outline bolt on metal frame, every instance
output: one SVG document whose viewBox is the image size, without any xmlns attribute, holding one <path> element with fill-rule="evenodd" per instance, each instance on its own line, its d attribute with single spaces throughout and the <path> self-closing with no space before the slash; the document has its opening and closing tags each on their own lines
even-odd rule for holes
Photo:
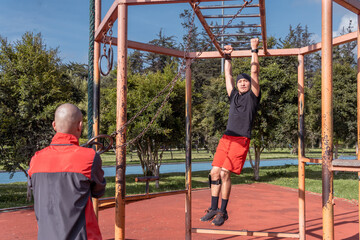
<svg viewBox="0 0 360 240">
<path fill-rule="evenodd" d="M 187 59 L 186 81 L 186 164 L 185 239 L 191 239 L 191 233 L 202 233 L 244 235 L 294 238 L 305 239 L 305 166 L 306 162 L 322 163 L 323 173 L 323 239 L 334 239 L 332 171 L 351 171 L 360 172 L 360 161 L 352 161 L 357 163 L 340 162 L 332 159 L 332 129 L 332 46 L 338 45 L 357 40 L 358 46 L 360 42 L 359 25 L 357 31 L 332 39 L 332 7 L 333 1 L 358 15 L 360 21 L 360 0 L 322 0 L 322 42 L 301 48 L 285 49 L 267 49 L 265 6 L 265 0 L 259 0 L 260 14 L 260 25 L 263 45 L 263 49 L 259 51 L 259 57 L 282 56 L 298 56 L 298 124 L 299 196 L 299 233 L 283 233 L 244 231 L 216 230 L 192 228 L 191 217 L 191 76 L 190 63 L 193 58 L 205 59 L 210 58 L 222 58 L 222 52 L 217 41 L 213 42 L 217 51 L 200 52 L 192 52 L 187 54 L 183 51 L 166 48 L 128 40 L 127 35 L 128 6 L 133 5 L 167 4 L 174 3 L 190 3 L 199 18 L 205 29 L 209 30 L 211 39 L 211 28 L 204 19 L 199 8 L 195 7 L 195 2 L 190 0 L 115 0 L 104 17 L 101 21 L 101 0 L 95 0 L 95 11 L 98 21 L 95 25 L 95 57 L 94 74 L 96 87 L 100 88 L 100 77 L 97 64 L 100 56 L 100 44 L 109 42 L 103 39 L 103 34 L 107 32 L 109 24 L 118 20 L 118 38 L 113 38 L 117 49 L 117 130 L 126 122 L 127 94 L 127 49 L 129 48 Z M 322 50 L 322 155 L 322 159 L 314 159 L 305 157 L 304 131 L 304 55 L 311 53 Z M 125 239 L 125 199 L 125 192 L 126 146 L 116 149 L 115 229 L 115 239 Z M 360 149 L 360 64 L 358 60 L 357 95 L 358 149 Z M 250 50 L 236 50 L 232 53 L 232 57 L 251 57 Z M 121 145 L 126 142 L 126 129 L 116 136 L 116 145 Z M 99 94 L 96 90 L 94 99 L 95 109 L 99 107 Z M 114 200 L 105 199 L 100 201 L 99 205 L 112 204 Z M 94 126 L 95 136 L 98 135 L 98 113 Z M 215 2 L 218 0 L 202 0 L 199 2 Z M 359 152 L 356 160 L 360 160 Z M 360 56 L 360 51 L 358 47 L 358 56 Z M 95 203 L 95 210 L 98 210 Z"/>
</svg>

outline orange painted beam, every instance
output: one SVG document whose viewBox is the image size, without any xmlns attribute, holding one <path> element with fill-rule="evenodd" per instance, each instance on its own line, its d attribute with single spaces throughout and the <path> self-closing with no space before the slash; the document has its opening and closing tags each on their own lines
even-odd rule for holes
<svg viewBox="0 0 360 240">
<path fill-rule="evenodd" d="M 190 52 L 187 57 L 186 53 L 183 51 L 161 47 L 139 42 L 128 40 L 128 47 L 133 49 L 161 54 L 177 57 L 184 58 L 184 57 L 195 58 L 200 52 Z M 270 56 L 294 56 L 300 54 L 309 54 L 321 50 L 321 42 L 312 45 L 300 48 L 282 49 L 268 49 L 267 55 L 263 53 L 265 52 L 261 49 L 259 51 L 259 57 Z M 334 38 L 333 41 L 333 46 L 338 45 L 357 40 L 357 32 L 353 32 Z M 204 52 L 198 57 L 199 59 L 216 58 L 221 58 L 222 56 L 216 51 L 212 51 L 208 52 Z M 232 57 L 251 57 L 251 52 L 248 50 L 240 50 L 232 52 Z M 112 45 L 117 46 L 117 38 L 113 37 Z M 106 42 L 108 43 L 110 37 L 106 37 Z M 100 42 L 103 42 L 103 39 L 100 39 Z"/>
<path fill-rule="evenodd" d="M 265 4 L 265 0 L 259 0 L 260 15 L 261 31 L 262 38 L 263 42 L 263 49 L 266 54 L 267 52 L 267 42 L 266 25 L 266 17 Z"/>
<path fill-rule="evenodd" d="M 167 48 L 139 42 L 133 41 L 128 40 L 128 48 L 149 52 L 166 55 L 176 57 L 185 58 L 186 56 L 186 52 L 174 49 Z M 117 39 L 116 37 L 112 37 L 112 44 L 113 46 L 117 46 Z M 111 39 L 107 36 L 105 40 L 106 43 L 109 43 L 109 39 Z M 101 42 L 104 42 L 102 39 L 101 40 Z"/>
<path fill-rule="evenodd" d="M 322 125 L 321 136 L 322 158 L 322 204 L 323 240 L 334 240 L 334 226 L 333 185 L 333 173 L 331 169 L 333 158 L 333 58 L 332 54 L 333 46 L 333 39 L 332 35 L 333 31 L 333 4 L 332 0 L 322 0 L 322 37 L 321 80 L 321 121 Z"/>
<path fill-rule="evenodd" d="M 357 39 L 357 32 L 353 32 L 334 38 L 333 39 L 333 46 L 339 45 L 342 44 L 349 42 L 354 41 Z M 308 46 L 300 48 L 300 54 L 307 54 L 315 52 L 321 50 L 321 42 Z"/>
<path fill-rule="evenodd" d="M 359 15 L 360 13 L 360 1 L 358 0 L 333 0 L 333 1 L 347 9 Z"/>
<path fill-rule="evenodd" d="M 239 230 L 235 230 L 215 229 L 209 229 L 193 228 L 192 231 L 194 233 L 198 233 L 217 234 L 228 235 L 247 236 L 252 236 L 279 238 L 295 238 L 299 239 L 299 235 L 298 233 L 294 233 L 274 232 L 263 232 L 257 231 Z"/>
<path fill-rule="evenodd" d="M 203 25 L 204 29 L 208 35 L 210 39 L 221 56 L 222 56 L 222 51 L 221 47 L 215 37 L 206 21 L 199 8 L 197 3 L 190 3 L 190 4 L 202 25 Z"/>
<path fill-rule="evenodd" d="M 293 48 L 291 49 L 268 49 L 267 55 L 263 53 L 265 52 L 261 49 L 259 51 L 258 56 L 262 57 L 271 56 L 296 56 L 300 53 L 298 48 Z M 199 59 L 216 58 L 220 58 L 222 57 L 219 52 L 215 51 L 210 51 L 212 52 L 204 52 L 198 57 Z M 233 51 L 231 55 L 233 57 L 251 57 L 251 51 L 249 50 L 239 50 L 237 51 Z M 189 55 L 190 58 L 194 58 L 198 56 L 199 52 L 191 52 Z"/>
<path fill-rule="evenodd" d="M 117 20 L 118 16 L 118 12 L 117 9 L 119 2 L 118 0 L 115 0 L 112 5 L 109 9 L 105 16 L 98 27 L 95 32 L 95 41 L 101 41 L 101 38 L 103 37 L 104 31 L 105 33 L 108 31 L 109 27 L 109 23 L 113 23 Z"/>
</svg>

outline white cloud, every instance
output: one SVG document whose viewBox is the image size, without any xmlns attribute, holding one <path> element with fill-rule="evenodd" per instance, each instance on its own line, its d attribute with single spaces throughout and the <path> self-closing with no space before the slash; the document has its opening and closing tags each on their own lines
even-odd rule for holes
<svg viewBox="0 0 360 240">
<path fill-rule="evenodd" d="M 350 23 L 351 30 L 352 32 L 357 31 L 357 17 L 355 14 L 351 13 L 347 13 L 342 17 L 339 25 L 338 26 L 337 30 L 333 32 L 333 36 L 336 37 L 341 35 L 341 33 L 347 33 L 347 29 L 349 26 Z"/>
</svg>

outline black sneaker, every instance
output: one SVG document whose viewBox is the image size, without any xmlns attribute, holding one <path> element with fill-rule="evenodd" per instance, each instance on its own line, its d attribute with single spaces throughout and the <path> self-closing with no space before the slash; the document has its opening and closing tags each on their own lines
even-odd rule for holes
<svg viewBox="0 0 360 240">
<path fill-rule="evenodd" d="M 223 225 L 224 223 L 228 218 L 228 216 L 227 211 L 223 212 L 219 210 L 217 214 L 216 215 L 216 216 L 212 222 L 212 225 L 219 226 Z"/>
<path fill-rule="evenodd" d="M 218 212 L 218 210 L 213 210 L 210 208 L 205 210 L 206 214 L 202 217 L 199 219 L 202 221 L 209 221 L 213 219 Z"/>
</svg>

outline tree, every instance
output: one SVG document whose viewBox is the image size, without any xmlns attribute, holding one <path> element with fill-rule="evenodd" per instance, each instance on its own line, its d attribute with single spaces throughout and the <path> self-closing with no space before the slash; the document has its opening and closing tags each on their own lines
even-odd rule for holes
<svg viewBox="0 0 360 240">
<path fill-rule="evenodd" d="M 133 52 L 129 54 L 128 60 L 129 64 L 128 63 L 129 69 L 129 71 L 135 73 L 144 73 L 145 68 L 144 64 L 145 62 L 144 58 L 144 54 L 143 54 L 139 51 L 138 50 L 134 50 Z"/>
<path fill-rule="evenodd" d="M 162 55 L 150 52 L 146 55 L 145 60 L 147 65 L 146 70 L 151 72 L 164 71 L 164 68 L 169 64 L 174 61 L 173 57 L 165 55 Z M 163 47 L 173 49 L 176 47 L 176 43 L 173 36 L 168 37 L 164 35 L 162 29 L 161 29 L 158 34 L 158 38 L 150 41 L 149 44 Z"/>
<path fill-rule="evenodd" d="M 143 136 L 135 141 L 131 148 L 136 148 L 140 161 L 145 176 L 153 175 L 158 177 L 162 159 L 162 154 L 164 150 L 170 147 L 179 145 L 179 142 L 184 142 L 185 128 L 185 120 L 184 116 L 185 110 L 185 103 L 184 99 L 185 95 L 184 87 L 185 82 L 179 80 L 176 84 L 168 102 L 163 107 L 160 113 L 148 130 Z M 168 83 L 174 79 L 177 71 L 177 64 L 173 63 L 165 67 L 162 72 L 158 71 L 154 73 L 150 72 L 146 74 L 132 73 L 128 73 L 127 115 L 128 120 L 134 116 L 162 90 Z M 130 141 L 138 136 L 146 127 L 150 122 L 161 105 L 166 93 L 164 93 L 127 127 L 127 141 Z M 108 132 L 111 133 L 116 130 L 116 108 L 110 106 L 116 104 L 116 87 L 104 90 L 104 103 L 102 107 L 103 118 L 101 118 L 101 126 L 108 128 Z"/>
<path fill-rule="evenodd" d="M 229 102 L 228 97 L 226 92 L 225 81 L 223 77 L 216 78 L 210 78 L 210 85 L 204 85 L 204 101 L 201 105 L 201 111 L 194 115 L 193 121 L 198 122 L 197 130 L 204 135 L 204 139 L 206 143 L 206 147 L 214 154 L 219 140 L 225 131 L 229 112 Z"/>
<path fill-rule="evenodd" d="M 254 179 L 259 181 L 259 174 L 260 156 L 265 148 L 271 148 L 277 146 L 284 146 L 284 143 L 294 143 L 294 139 L 296 139 L 297 133 L 296 129 L 297 124 L 296 117 L 297 105 L 296 76 L 289 74 L 280 64 L 274 63 L 267 66 L 260 65 L 260 79 L 261 95 L 260 108 L 258 112 L 258 116 L 255 119 L 252 135 L 252 140 L 251 144 L 254 148 L 255 156 L 254 162 L 252 165 L 254 172 Z"/>
<path fill-rule="evenodd" d="M 71 76 L 66 73 L 62 67 L 57 49 L 48 49 L 43 42 L 41 34 L 35 34 L 28 32 L 23 35 L 21 39 L 9 44 L 6 38 L 0 37 L 0 146 L 0 162 L 8 172 L 13 172 L 20 169 L 27 175 L 26 170 L 31 157 L 35 152 L 48 144 L 53 132 L 51 125 L 55 108 L 61 103 L 67 102 L 78 103 L 85 97 L 72 81 Z"/>
<path fill-rule="evenodd" d="M 335 153 L 335 158 L 337 158 L 339 146 L 342 144 L 350 145 L 356 143 L 356 73 L 357 75 L 354 51 L 357 42 L 351 42 L 333 47 L 333 122 L 334 130 L 333 134 Z M 307 87 L 306 92 L 309 93 L 305 95 L 306 107 L 306 113 L 305 118 L 307 126 L 307 134 L 313 145 L 321 142 L 321 98 L 319 97 L 321 94 L 321 69 L 318 69 L 314 74 L 313 85 Z M 342 35 L 351 32 L 351 21 L 348 27 L 341 32 Z"/>
<path fill-rule="evenodd" d="M 191 64 L 192 86 L 192 110 L 193 108 L 192 131 L 193 141 L 197 149 L 201 146 L 208 147 L 207 143 L 212 136 L 206 136 L 201 125 L 202 125 L 203 113 L 202 115 L 203 108 L 202 104 L 207 100 L 204 90 L 206 87 L 211 85 L 211 79 L 219 77 L 221 68 L 221 60 L 217 59 L 197 59 Z M 180 16 L 183 20 L 182 24 L 185 30 L 185 33 L 183 37 L 183 43 L 182 45 L 185 51 L 187 45 L 189 45 L 189 50 L 201 52 L 206 51 L 210 51 L 215 49 L 210 39 L 205 31 L 199 32 L 196 26 L 192 26 L 192 18 L 191 11 L 185 10 Z"/>
</svg>

